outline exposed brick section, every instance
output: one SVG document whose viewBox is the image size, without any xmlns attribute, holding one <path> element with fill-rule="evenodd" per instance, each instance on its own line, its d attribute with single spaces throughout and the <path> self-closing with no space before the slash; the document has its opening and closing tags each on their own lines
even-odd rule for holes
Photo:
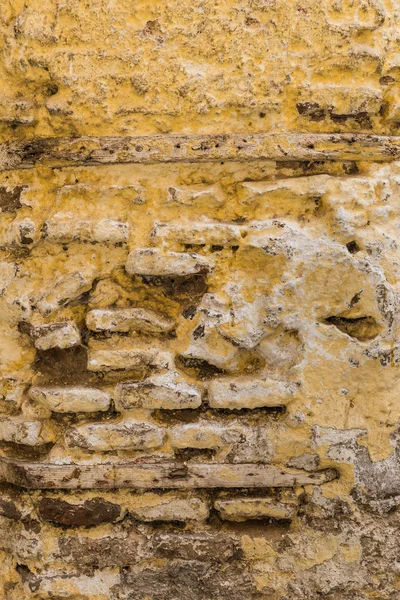
<svg viewBox="0 0 400 600">
<path fill-rule="evenodd" d="M 244 429 L 231 429 L 217 425 L 205 423 L 191 424 L 173 427 L 170 433 L 171 445 L 175 448 L 187 448 L 210 449 L 221 447 L 228 444 L 238 443 L 243 437 L 244 433 Z"/>
<path fill-rule="evenodd" d="M 173 557 L 185 560 L 198 560 L 223 562 L 232 559 L 238 552 L 237 544 L 230 536 L 219 533 L 208 533 L 204 532 L 194 533 L 189 533 L 182 532 L 178 533 L 160 533 L 155 535 L 152 541 L 152 545 L 156 556 L 167 558 Z"/>
<path fill-rule="evenodd" d="M 88 312 L 86 319 L 87 327 L 94 332 L 106 331 L 115 332 L 122 332 L 137 331 L 151 333 L 165 333 L 171 331 L 175 326 L 175 321 L 151 310 L 143 308 L 127 308 L 125 309 L 95 309 Z"/>
<path fill-rule="evenodd" d="M 171 360 L 171 356 L 164 351 L 156 349 L 145 348 L 143 349 L 132 349 L 100 350 L 90 349 L 88 355 L 88 370 L 96 372 L 103 371 L 134 370 L 146 370 L 150 368 L 154 368 L 158 369 L 167 368 Z"/>
<path fill-rule="evenodd" d="M 284 406 L 292 400 L 297 389 L 296 385 L 280 381 L 276 381 L 271 379 L 255 381 L 248 381 L 237 379 L 223 379 L 211 381 L 208 390 L 209 405 L 214 408 L 227 409 L 251 409 L 261 407 L 277 407 Z"/>
<path fill-rule="evenodd" d="M 53 348 L 66 349 L 78 345 L 81 341 L 81 337 L 80 332 L 75 323 L 68 321 L 52 323 L 33 327 L 31 331 L 31 337 L 36 348 L 40 350 L 48 350 Z"/>
<path fill-rule="evenodd" d="M 380 111 L 382 104 L 382 93 L 380 89 L 373 89 L 370 87 L 354 87 L 338 85 L 327 85 L 325 84 L 309 88 L 304 88 L 300 90 L 297 104 L 297 109 L 300 115 L 304 116 L 316 121 L 329 117 L 334 120 L 341 122 L 351 118 L 356 119 L 361 119 L 371 115 L 376 115 Z"/>
<path fill-rule="evenodd" d="M 75 241 L 81 241 L 118 244 L 126 243 L 128 236 L 128 231 L 127 224 L 113 219 L 103 219 L 97 222 L 88 220 L 77 221 L 72 214 L 67 215 L 55 215 L 43 225 L 43 237 L 49 241 L 56 243 L 69 243 Z"/>
<path fill-rule="evenodd" d="M 42 520 L 70 527 L 79 526 L 95 526 L 104 523 L 112 523 L 121 519 L 123 515 L 123 511 L 119 505 L 107 501 L 99 497 L 86 500 L 80 503 L 71 503 L 58 498 L 44 497 L 40 501 L 38 507 L 39 516 Z"/>
<path fill-rule="evenodd" d="M 92 538 L 80 535 L 78 536 L 60 537 L 58 543 L 60 554 L 62 558 L 66 563 L 77 566 L 81 568 L 88 567 L 99 569 L 103 569 L 111 566 L 116 567 L 122 567 L 135 564 L 138 560 L 138 554 L 144 542 L 145 537 L 130 532 L 122 536 L 116 531 L 111 535 L 103 536 L 97 539 Z"/>
<path fill-rule="evenodd" d="M 190 385 L 179 377 L 179 375 L 172 372 L 168 372 L 157 375 L 153 375 L 143 381 L 122 383 L 117 386 L 115 394 L 115 406 L 118 411 L 128 411 L 134 408 L 157 409 L 165 409 L 169 410 L 197 408 L 201 405 L 201 391 L 199 387 Z"/>
<path fill-rule="evenodd" d="M 54 434 L 51 427 L 48 423 L 38 420 L 26 418 L 27 417 L 2 417 L 0 420 L 0 440 L 28 446 L 40 446 L 55 440 Z"/>
<path fill-rule="evenodd" d="M 137 520 L 146 522 L 157 521 L 204 521 L 209 516 L 209 508 L 207 502 L 201 498 L 193 497 L 186 498 L 174 495 L 167 495 L 143 494 L 140 498 L 140 506 L 130 510 L 130 514 Z"/>
<path fill-rule="evenodd" d="M 131 569 L 125 574 L 123 585 L 115 590 L 117 594 L 115 600 L 119 597 L 126 597 L 130 600 L 141 600 L 148 595 L 154 600 L 163 600 L 167 598 L 185 600 L 204 600 L 215 597 L 219 600 L 263 600 L 262 593 L 258 592 L 251 573 L 245 562 L 228 562 L 222 567 L 218 561 L 191 561 L 170 559 L 166 564 L 153 568 L 147 566 L 137 569 Z"/>
<path fill-rule="evenodd" d="M 206 245 L 215 245 L 228 246 L 237 245 L 241 239 L 241 232 L 239 227 L 229 224 L 200 222 L 193 224 L 188 223 L 184 224 L 171 222 L 173 223 L 159 223 L 153 230 L 152 235 L 155 239 L 165 242 L 177 242 L 181 244 Z"/>
<path fill-rule="evenodd" d="M 126 266 L 127 272 L 133 275 L 139 275 L 160 277 L 177 276 L 184 276 L 202 273 L 207 273 L 211 268 L 211 264 L 203 257 L 194 253 L 162 252 L 158 249 L 152 248 L 144 248 L 133 251 L 129 254 Z"/>
<path fill-rule="evenodd" d="M 51 289 L 45 292 L 38 302 L 37 307 L 43 315 L 49 315 L 62 306 L 67 305 L 70 301 L 75 299 L 91 288 L 92 282 L 80 273 L 76 272 L 63 278 L 57 278 Z"/>
<path fill-rule="evenodd" d="M 222 519 L 226 520 L 239 522 L 248 520 L 269 518 L 278 519 L 292 519 L 296 512 L 297 508 L 295 503 L 287 504 L 276 501 L 270 498 L 260 498 L 242 497 L 244 498 L 224 499 L 218 500 L 214 503 L 214 507 L 219 513 Z"/>
<path fill-rule="evenodd" d="M 74 387 L 46 388 L 32 387 L 29 391 L 30 398 L 54 412 L 64 413 L 75 412 L 88 412 L 105 411 L 110 407 L 111 398 L 109 394 L 98 389 L 81 387 Z"/>
<path fill-rule="evenodd" d="M 149 422 L 144 422 L 131 419 L 126 419 L 122 421 L 108 421 L 97 423 L 89 423 L 76 426 L 67 430 L 66 435 L 66 439 L 69 446 L 82 448 L 93 451 L 113 451 L 121 449 L 137 449 L 141 450 L 155 448 L 162 446 L 164 440 L 165 434 L 163 429 L 156 426 Z"/>
<path fill-rule="evenodd" d="M 30 571 L 28 567 L 21 564 L 18 568 L 18 573 L 23 583 L 23 592 L 26 598 L 32 598 L 31 593 L 57 597 L 61 588 L 68 588 L 74 590 L 75 597 L 87 600 L 95 600 L 103 595 L 111 598 L 110 594 L 116 585 L 119 584 L 120 578 L 118 574 L 108 571 L 100 573 L 94 580 L 92 572 L 91 575 L 81 574 L 77 568 L 67 574 L 65 572 L 65 568 L 51 568 L 44 570 L 38 575 Z"/>
<path fill-rule="evenodd" d="M 178 425 L 171 428 L 169 435 L 171 446 L 176 449 L 220 450 L 222 459 L 228 454 L 230 461 L 236 463 L 264 463 L 269 461 L 274 453 L 272 445 L 269 439 L 269 428 L 255 426 L 247 427 L 238 422 L 227 423 L 200 421 L 196 423 L 192 423 L 184 425 Z"/>
</svg>

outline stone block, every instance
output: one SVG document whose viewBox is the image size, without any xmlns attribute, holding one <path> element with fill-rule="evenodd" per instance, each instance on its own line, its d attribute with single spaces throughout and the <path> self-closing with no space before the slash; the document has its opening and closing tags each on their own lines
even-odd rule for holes
<svg viewBox="0 0 400 600">
<path fill-rule="evenodd" d="M 318 120 L 326 115 L 336 116 L 340 116 L 344 119 L 364 115 L 375 115 L 379 113 L 382 105 L 382 93 L 380 89 L 365 86 L 325 85 L 310 87 L 305 87 L 300 90 L 297 104 L 297 108 L 300 115 L 310 117 L 314 120 Z"/>
<path fill-rule="evenodd" d="M 286 382 L 272 379 L 258 380 L 249 380 L 231 379 L 216 379 L 210 382 L 208 389 L 208 396 L 209 404 L 212 408 L 237 410 L 246 409 L 251 409 L 263 407 L 282 407 L 292 400 L 297 389 L 296 385 Z"/>
<path fill-rule="evenodd" d="M 172 447 L 175 448 L 186 448 L 209 449 L 219 448 L 229 444 L 233 444 L 238 443 L 242 439 L 243 433 L 238 429 L 224 427 L 212 423 L 202 422 L 197 424 L 179 425 L 171 428 L 169 435 Z"/>
<path fill-rule="evenodd" d="M 151 368 L 162 369 L 168 368 L 172 359 L 171 355 L 164 351 L 156 348 L 140 348 L 134 349 L 89 349 L 88 356 L 88 370 L 95 372 L 119 371 L 126 370 L 133 370 L 142 371 Z"/>
<path fill-rule="evenodd" d="M 144 308 L 136 307 L 134 308 L 108 309 L 94 309 L 88 312 L 86 318 L 87 327 L 92 331 L 98 332 L 102 331 L 119 332 L 125 332 L 136 331 L 150 333 L 165 333 L 171 331 L 175 326 L 174 320 L 152 310 Z"/>
<path fill-rule="evenodd" d="M 283 503 L 270 498 L 246 497 L 241 498 L 223 499 L 215 500 L 214 507 L 218 512 L 223 520 L 238 522 L 249 520 L 255 520 L 271 518 L 276 519 L 291 519 L 295 515 L 297 508 L 296 504 Z"/>
<path fill-rule="evenodd" d="M 209 260 L 195 253 L 163 252 L 157 248 L 145 248 L 132 251 L 129 255 L 126 265 L 127 272 L 132 275 L 138 275 L 158 277 L 188 276 L 189 275 L 208 273 L 211 269 L 211 264 Z"/>
<path fill-rule="evenodd" d="M 58 538 L 58 544 L 61 557 L 66 563 L 82 567 L 89 567 L 98 569 L 122 567 L 138 562 L 140 549 L 143 544 L 144 537 L 134 533 L 130 533 L 122 535 L 116 531 L 109 535 L 94 538 L 82 535 L 63 537 Z"/>
<path fill-rule="evenodd" d="M 110 407 L 111 398 L 109 394 L 98 389 L 81 387 L 59 387 L 55 388 L 37 387 L 32 387 L 29 391 L 30 398 L 54 412 L 64 413 L 77 412 L 87 412 L 106 411 Z"/>
<path fill-rule="evenodd" d="M 48 423 L 38 420 L 26 418 L 22 416 L 16 417 L 0 417 L 0 440 L 28 446 L 40 446 L 55 440 L 54 432 Z"/>
<path fill-rule="evenodd" d="M 87 220 L 77 220 L 71 212 L 66 214 L 57 214 L 45 222 L 43 229 L 43 237 L 51 242 L 63 244 L 78 241 L 118 244 L 126 243 L 128 235 L 128 228 L 126 223 L 110 219 L 103 219 L 99 221 Z"/>
<path fill-rule="evenodd" d="M 150 493 L 139 496 L 140 506 L 130 509 L 130 513 L 135 519 L 146 522 L 157 521 L 203 521 L 207 519 L 209 514 L 209 509 L 208 505 L 202 498 L 193 496 L 186 498 L 173 494 L 165 495 L 157 495 Z"/>
<path fill-rule="evenodd" d="M 122 412 L 137 408 L 152 409 L 164 409 L 169 410 L 197 408 L 201 405 L 201 392 L 200 387 L 186 383 L 177 373 L 169 371 L 165 373 L 155 374 L 148 378 L 138 382 L 125 382 L 118 385 L 115 394 L 115 405 L 117 410 Z"/>
<path fill-rule="evenodd" d="M 145 450 L 162 446 L 164 440 L 165 434 L 163 429 L 149 422 L 138 421 L 133 419 L 126 419 L 122 421 L 107 421 L 96 423 L 87 423 L 71 427 L 66 432 L 66 438 L 67 444 L 71 447 L 77 447 L 92 451 L 99 451 L 104 452 L 128 449 Z"/>
<path fill-rule="evenodd" d="M 212 222 L 183 223 L 175 222 L 170 222 L 168 223 L 158 223 L 152 231 L 152 237 L 157 240 L 160 240 L 167 243 L 174 242 L 190 245 L 209 245 L 228 246 L 237 245 L 241 239 L 241 230 L 238 226 L 229 224 Z"/>
<path fill-rule="evenodd" d="M 76 272 L 56 280 L 50 290 L 46 291 L 37 303 L 37 308 L 42 314 L 46 316 L 63 306 L 66 306 L 70 301 L 75 299 L 91 288 L 93 280 L 86 277 L 78 272 Z"/>
<path fill-rule="evenodd" d="M 101 497 L 97 497 L 78 502 L 68 502 L 58 497 L 44 497 L 40 499 L 38 506 L 38 512 L 41 520 L 69 527 L 76 527 L 96 526 L 105 523 L 113 523 L 122 519 L 124 512 L 120 505 L 107 501 Z"/>
<path fill-rule="evenodd" d="M 156 556 L 160 556 L 166 558 L 172 557 L 185 560 L 198 560 L 223 562 L 233 558 L 237 552 L 237 545 L 233 538 L 223 533 L 201 532 L 159 533 L 152 538 L 152 545 Z"/>
<path fill-rule="evenodd" d="M 64 321 L 62 322 L 57 322 L 36 326 L 31 329 L 31 337 L 35 347 L 39 350 L 48 350 L 54 348 L 63 349 L 75 346 L 81 343 L 81 337 L 79 329 L 73 321 Z"/>
</svg>

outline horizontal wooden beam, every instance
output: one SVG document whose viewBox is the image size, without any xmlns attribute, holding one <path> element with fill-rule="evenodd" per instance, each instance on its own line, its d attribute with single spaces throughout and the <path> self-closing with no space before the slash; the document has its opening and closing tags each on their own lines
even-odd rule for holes
<svg viewBox="0 0 400 600">
<path fill-rule="evenodd" d="M 115 137 L 42 138 L 25 141 L 14 141 L 0 144 L 0 170 L 31 168 L 38 164 L 43 164 L 55 167 L 74 165 L 91 165 L 129 163 L 149 164 L 154 163 L 187 162 L 191 163 L 213 161 L 252 161 L 256 160 L 303 161 L 328 160 L 339 161 L 388 161 L 400 158 L 400 136 L 382 136 L 366 134 L 353 134 L 271 133 L 272 134 L 170 135 Z"/>
<path fill-rule="evenodd" d="M 284 470 L 272 465 L 250 464 L 231 464 L 205 463 L 189 464 L 167 463 L 154 464 L 126 463 L 92 464 L 88 465 L 76 464 L 60 464 L 19 461 L 2 457 L 0 461 L 0 482 L 6 483 L 29 489 L 118 489 L 123 488 L 138 489 L 217 488 L 251 488 L 292 487 L 298 485 L 320 485 L 336 478 L 338 474 L 332 468 L 311 473 L 298 470 Z"/>
</svg>

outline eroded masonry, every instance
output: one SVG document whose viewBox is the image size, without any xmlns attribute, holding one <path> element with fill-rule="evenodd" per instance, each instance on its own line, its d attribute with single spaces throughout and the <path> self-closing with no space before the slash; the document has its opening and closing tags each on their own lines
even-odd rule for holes
<svg viewBox="0 0 400 600">
<path fill-rule="evenodd" d="M 46 1 L 42 5 L 7 1 L 0 9 L 4 47 L 2 70 L 8 87 L 0 101 L 0 444 L 0 598 L 10 600 L 398 600 L 400 593 L 400 496 L 399 305 L 400 153 L 398 87 L 399 67 L 396 2 L 377 1 L 280 3 L 276 1 L 164 3 L 108 4 Z"/>
</svg>

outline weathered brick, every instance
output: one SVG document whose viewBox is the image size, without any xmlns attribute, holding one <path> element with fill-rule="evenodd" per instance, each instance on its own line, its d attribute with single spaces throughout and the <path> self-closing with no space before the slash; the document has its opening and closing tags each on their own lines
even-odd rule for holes
<svg viewBox="0 0 400 600">
<path fill-rule="evenodd" d="M 42 520 L 70 527 L 75 526 L 95 526 L 104 523 L 112 523 L 118 521 L 125 515 L 120 505 L 109 502 L 100 497 L 89 499 L 79 503 L 68 502 L 56 497 L 42 497 L 39 502 L 38 509 L 39 515 Z"/>
<path fill-rule="evenodd" d="M 109 394 L 98 389 L 81 387 L 61 387 L 55 388 L 33 387 L 29 391 L 30 398 L 54 412 L 66 413 L 73 412 L 88 412 L 105 411 L 110 407 L 111 398 Z"/>
<path fill-rule="evenodd" d="M 96 332 L 102 331 L 121 332 L 138 331 L 152 333 L 163 333 L 171 331 L 175 326 L 175 321 L 161 314 L 149 309 L 137 307 L 138 308 L 112 309 L 95 309 L 88 312 L 86 318 L 86 322 L 89 329 Z"/>
<path fill-rule="evenodd" d="M 139 499 L 140 505 L 134 508 L 130 509 L 130 513 L 135 519 L 146 522 L 155 521 L 203 521 L 208 518 L 209 512 L 208 504 L 202 499 L 198 497 L 193 497 L 185 498 L 175 495 L 170 494 L 166 495 L 157 495 L 150 493 L 140 495 Z"/>
<path fill-rule="evenodd" d="M 295 199 L 302 199 L 323 197 L 332 178 L 327 175 L 315 175 L 315 176 L 287 178 L 279 179 L 275 181 L 251 181 L 240 184 L 240 193 L 243 203 L 252 203 L 257 200 L 266 201 L 273 201 L 278 198 L 288 201 Z M 272 221 L 258 223 L 248 228 L 250 234 L 257 233 L 257 230 L 269 230 L 271 235 L 276 232 L 276 227 Z"/>
<path fill-rule="evenodd" d="M 214 507 L 219 513 L 222 519 L 230 521 L 240 522 L 242 521 L 268 518 L 281 519 L 291 519 L 295 515 L 297 507 L 294 503 L 290 504 L 282 503 L 270 498 L 261 498 L 241 497 L 243 498 L 221 499 L 214 502 Z"/>
<path fill-rule="evenodd" d="M 24 592 L 27 599 L 38 597 L 50 598 L 55 599 L 68 598 L 75 600 L 96 600 L 106 598 L 111 598 L 111 594 L 114 587 L 120 582 L 120 578 L 119 574 L 109 569 L 101 571 L 94 578 L 92 573 L 88 574 L 82 574 L 76 568 L 72 571 L 66 571 L 65 567 L 58 567 L 54 566 L 46 569 L 42 569 L 37 573 L 32 572 L 24 565 L 18 565 L 17 570 L 24 584 L 25 588 Z"/>
<path fill-rule="evenodd" d="M 183 449 L 188 448 L 218 450 L 224 458 L 228 452 L 229 462 L 238 463 L 266 463 L 273 457 L 273 448 L 269 436 L 269 431 L 268 427 L 250 426 L 244 426 L 240 422 L 226 423 L 212 423 L 203 421 L 196 423 L 175 426 L 171 428 L 169 433 L 171 446 L 177 449 Z"/>
<path fill-rule="evenodd" d="M 143 349 L 138 348 L 136 349 L 119 349 L 113 350 L 93 349 L 89 349 L 88 356 L 88 370 L 96 372 L 107 371 L 130 370 L 145 370 L 149 368 L 159 368 L 157 369 L 167 368 L 171 362 L 172 358 L 168 353 L 158 349 L 145 348 Z"/>
<path fill-rule="evenodd" d="M 73 214 L 63 214 L 55 215 L 44 224 L 43 231 L 44 229 L 43 237 L 48 240 L 55 243 L 69 243 L 75 241 L 103 242 L 115 244 L 126 243 L 128 235 L 127 224 L 122 222 L 111 219 L 103 219 L 99 221 L 85 220 L 77 220 Z"/>
<path fill-rule="evenodd" d="M 147 596 L 155 600 L 208 600 L 212 598 L 220 600 L 262 600 L 263 593 L 257 592 L 254 576 L 245 562 L 229 561 L 225 564 L 215 560 L 206 561 L 173 559 L 160 566 L 144 566 L 140 568 L 130 569 L 125 572 L 123 578 L 123 584 L 115 589 L 117 594 L 114 600 L 121 598 L 128 600 L 143 600 Z"/>
<path fill-rule="evenodd" d="M 77 272 L 71 274 L 56 280 L 50 290 L 45 292 L 41 298 L 37 303 L 37 307 L 43 315 L 48 315 L 50 314 L 62 306 L 67 305 L 70 301 L 75 299 L 91 288 L 92 284 L 92 279 L 90 279 Z"/>
<path fill-rule="evenodd" d="M 61 556 L 64 562 L 82 567 L 91 567 L 101 569 L 108 567 L 112 568 L 135 564 L 139 559 L 139 552 L 143 544 L 144 538 L 138 534 L 130 533 L 123 535 L 117 532 L 112 534 L 96 538 L 80 536 L 59 537 L 58 544 Z"/>
<path fill-rule="evenodd" d="M 144 248 L 130 252 L 126 265 L 126 269 L 128 273 L 133 275 L 156 276 L 164 277 L 171 276 L 184 276 L 202 273 L 207 273 L 211 268 L 210 261 L 199 255 L 192 253 L 163 252 L 159 249 L 153 248 Z"/>
<path fill-rule="evenodd" d="M 239 227 L 234 225 L 221 223 L 209 222 L 187 223 L 171 222 L 169 223 L 158 223 L 152 232 L 152 237 L 167 242 L 177 242 L 181 244 L 206 245 L 214 245 L 229 246 L 236 245 L 240 242 L 241 236 L 241 231 Z"/>
<path fill-rule="evenodd" d="M 209 403 L 212 408 L 229 409 L 253 409 L 259 407 L 276 407 L 285 406 L 293 397 L 297 388 L 294 384 L 270 379 L 263 380 L 249 381 L 237 379 L 216 379 L 209 384 L 208 391 L 208 395 Z"/>
<path fill-rule="evenodd" d="M 172 447 L 177 448 L 188 448 L 209 449 L 218 448 L 228 444 L 238 443 L 243 437 L 242 431 L 205 422 L 195 424 L 179 425 L 170 429 L 170 438 Z"/>
<path fill-rule="evenodd" d="M 62 322 L 50 323 L 33 327 L 31 331 L 31 336 L 36 348 L 40 350 L 48 350 L 54 348 L 65 349 L 80 344 L 81 340 L 80 331 L 74 322 L 70 321 L 64 321 Z"/>
<path fill-rule="evenodd" d="M 39 446 L 54 441 L 55 437 L 51 427 L 49 424 L 42 421 L 28 418 L 20 416 L 21 417 L 9 417 L 0 419 L 0 440 L 28 446 Z"/>
<path fill-rule="evenodd" d="M 66 432 L 66 438 L 67 442 L 70 447 L 78 447 L 93 451 L 113 451 L 121 449 L 137 449 L 141 450 L 160 447 L 163 443 L 165 435 L 164 430 L 149 422 L 138 421 L 133 419 L 126 419 L 122 421 L 108 421 L 97 423 L 86 423 L 69 428 Z"/>
<path fill-rule="evenodd" d="M 237 552 L 237 548 L 234 540 L 229 536 L 219 533 L 204 532 L 188 533 L 182 532 L 178 534 L 174 533 L 160 533 L 155 535 L 152 540 L 152 545 L 156 555 L 167 558 L 172 557 L 187 560 L 209 560 L 221 562 L 231 559 Z"/>
<path fill-rule="evenodd" d="M 170 410 L 190 408 L 198 408 L 201 404 L 201 392 L 199 387 L 186 383 L 177 373 L 171 372 L 153 375 L 143 381 L 122 383 L 117 386 L 115 396 L 115 406 L 118 411 L 128 411 L 134 408 L 157 409 L 165 409 Z"/>
</svg>

